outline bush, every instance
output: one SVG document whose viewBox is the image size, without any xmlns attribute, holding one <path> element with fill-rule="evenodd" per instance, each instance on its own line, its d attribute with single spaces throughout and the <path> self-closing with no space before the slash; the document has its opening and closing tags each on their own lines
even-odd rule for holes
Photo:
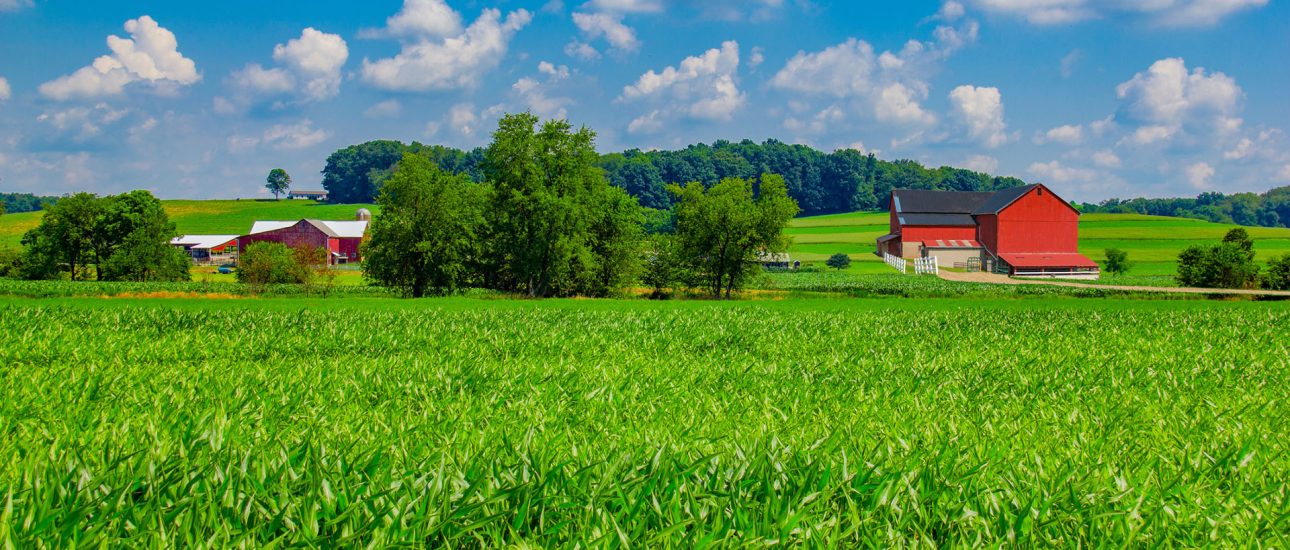
<svg viewBox="0 0 1290 550">
<path fill-rule="evenodd" d="M 1183 286 L 1207 288 L 1252 288 L 1258 286 L 1259 267 L 1254 261 L 1253 243 L 1244 229 L 1237 228 L 1230 231 L 1219 245 L 1192 245 L 1179 254 L 1178 271 L 1178 281 Z"/>
<path fill-rule="evenodd" d="M 851 262 L 849 255 L 842 253 L 838 253 L 833 255 L 826 261 L 826 265 L 835 269 L 840 270 L 846 269 L 850 266 Z"/>
<path fill-rule="evenodd" d="M 237 281 L 246 284 L 260 286 L 276 284 L 310 284 L 315 276 L 315 269 L 327 267 L 326 251 L 320 248 L 301 247 L 293 249 L 282 243 L 270 242 L 257 242 L 248 246 L 245 253 L 241 255 L 236 276 Z"/>
<path fill-rule="evenodd" d="M 1105 264 L 1104 268 L 1106 272 L 1117 275 L 1121 275 L 1128 272 L 1132 265 L 1128 260 L 1128 253 L 1118 248 L 1109 248 L 1104 251 L 1105 257 Z"/>
<path fill-rule="evenodd" d="M 1269 260 L 1267 273 L 1263 280 L 1263 287 L 1270 290 L 1290 290 L 1290 252 L 1285 255 Z"/>
</svg>

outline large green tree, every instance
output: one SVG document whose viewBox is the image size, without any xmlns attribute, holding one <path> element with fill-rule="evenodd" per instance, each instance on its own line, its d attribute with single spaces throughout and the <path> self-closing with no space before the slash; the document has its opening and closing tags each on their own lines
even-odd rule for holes
<svg viewBox="0 0 1290 550">
<path fill-rule="evenodd" d="M 782 252 L 788 243 L 783 230 L 799 210 L 795 201 L 788 196 L 783 177 L 766 173 L 759 181 L 728 177 L 706 191 L 698 181 L 670 188 L 676 197 L 676 233 L 682 257 L 690 264 L 706 289 L 715 296 L 731 297 L 733 291 L 739 289 L 758 268 L 758 255 Z"/>
<path fill-rule="evenodd" d="M 160 200 L 144 189 L 100 199 L 102 207 L 93 232 L 93 238 L 98 278 L 102 280 L 143 282 L 189 280 L 191 260 L 183 251 L 170 245 L 170 240 L 177 234 L 175 225 L 169 218 Z"/>
<path fill-rule="evenodd" d="M 275 168 L 271 170 L 266 178 L 266 187 L 274 196 L 276 200 L 281 195 L 289 191 L 292 180 L 289 174 L 283 168 Z"/>
<path fill-rule="evenodd" d="M 477 280 L 484 220 L 483 210 L 487 202 L 487 187 L 473 182 L 466 176 L 446 173 L 425 156 L 407 153 L 384 184 L 377 201 L 381 208 L 370 229 L 370 239 L 364 246 L 365 277 L 377 284 L 401 290 L 406 296 L 421 297 L 430 291 L 450 292 Z"/>
<path fill-rule="evenodd" d="M 388 173 L 389 169 L 401 159 L 406 146 L 398 141 L 381 140 L 350 146 L 335 152 L 328 157 L 323 172 L 322 186 L 328 191 L 329 201 L 340 203 L 369 203 L 376 197 L 381 181 Z"/>
<path fill-rule="evenodd" d="M 491 265 L 488 284 L 501 289 L 523 292 L 531 296 L 603 295 L 622 282 L 622 268 L 628 260 L 622 254 L 640 234 L 640 208 L 619 189 L 611 189 L 603 171 L 599 168 L 593 132 L 585 127 L 574 131 L 567 121 L 555 120 L 540 124 L 537 116 L 527 113 L 504 116 L 484 157 L 484 176 L 495 188 L 487 215 L 490 231 L 488 242 Z"/>
<path fill-rule="evenodd" d="M 176 232 L 159 200 L 146 191 L 139 190 L 119 195 L 100 198 L 88 193 L 81 193 L 60 199 L 48 208 L 39 225 L 24 236 L 23 276 L 33 279 L 47 279 L 56 277 L 62 272 L 67 272 L 73 281 L 88 276 L 92 265 L 94 275 L 98 280 L 161 281 L 188 280 L 190 260 L 184 253 L 169 244 Z"/>
<path fill-rule="evenodd" d="M 46 210 L 39 225 L 26 233 L 23 238 L 24 252 L 24 277 L 31 279 L 47 279 L 56 277 L 59 272 L 66 271 L 74 282 L 86 274 L 88 266 L 96 261 L 94 233 L 103 211 L 103 204 L 97 196 L 89 193 L 78 193 L 61 199 Z"/>
</svg>

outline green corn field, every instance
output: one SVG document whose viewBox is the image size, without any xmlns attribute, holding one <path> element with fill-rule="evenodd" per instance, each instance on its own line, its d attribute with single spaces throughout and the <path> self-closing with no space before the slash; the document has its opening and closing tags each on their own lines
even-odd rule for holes
<svg viewBox="0 0 1290 550">
<path fill-rule="evenodd" d="M 868 299 L 717 302 L 425 300 L 19 298 L 0 301 L 0 539 L 7 548 L 125 547 L 500 547 L 1021 546 L 1286 546 L 1290 525 L 1290 303 L 1096 300 Z"/>
</svg>

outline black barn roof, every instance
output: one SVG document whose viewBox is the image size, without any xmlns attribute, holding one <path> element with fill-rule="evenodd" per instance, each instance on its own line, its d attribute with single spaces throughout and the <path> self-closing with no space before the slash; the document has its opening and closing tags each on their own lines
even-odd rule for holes
<svg viewBox="0 0 1290 550">
<path fill-rule="evenodd" d="M 1040 185 L 1038 183 L 1029 185 L 1004 189 L 994 193 L 992 197 L 976 209 L 972 214 L 997 214 L 1011 204 Z"/>
<path fill-rule="evenodd" d="M 955 214 L 970 215 L 994 196 L 994 192 L 972 192 L 938 191 L 903 189 L 894 189 L 892 193 L 894 210 L 899 214 Z"/>
</svg>

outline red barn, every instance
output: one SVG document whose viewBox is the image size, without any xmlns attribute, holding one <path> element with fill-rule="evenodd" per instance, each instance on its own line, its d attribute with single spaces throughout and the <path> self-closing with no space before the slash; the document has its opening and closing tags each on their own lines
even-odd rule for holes
<svg viewBox="0 0 1290 550">
<path fill-rule="evenodd" d="M 247 246 L 256 242 L 278 242 L 291 247 L 309 247 L 322 248 L 328 250 L 331 264 L 342 264 L 361 261 L 359 249 L 366 233 L 368 221 L 325 221 L 305 219 L 297 221 L 258 221 L 254 223 L 251 233 L 239 239 L 240 250 L 244 253 Z"/>
<path fill-rule="evenodd" d="M 993 192 L 958 192 L 893 189 L 890 205 L 890 233 L 878 239 L 878 251 L 907 258 L 937 256 L 943 266 L 980 267 L 1015 276 L 1079 278 L 1098 278 L 1098 264 L 1078 253 L 1078 211 L 1041 183 Z"/>
</svg>

